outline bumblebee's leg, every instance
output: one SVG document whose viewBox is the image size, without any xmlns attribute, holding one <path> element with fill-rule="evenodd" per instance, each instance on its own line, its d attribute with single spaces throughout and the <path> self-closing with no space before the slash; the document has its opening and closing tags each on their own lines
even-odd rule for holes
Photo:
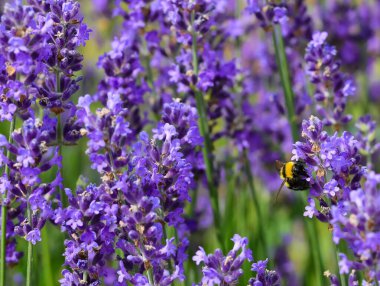
<svg viewBox="0 0 380 286">
<path fill-rule="evenodd" d="M 286 179 L 284 179 L 276 195 L 275 203 L 277 203 L 277 200 L 280 193 L 286 181 Z"/>
</svg>

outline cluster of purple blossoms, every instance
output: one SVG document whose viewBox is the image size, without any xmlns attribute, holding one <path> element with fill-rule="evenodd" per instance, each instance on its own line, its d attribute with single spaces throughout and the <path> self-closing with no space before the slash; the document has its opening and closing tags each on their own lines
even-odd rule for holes
<svg viewBox="0 0 380 286">
<path fill-rule="evenodd" d="M 77 51 L 77 47 L 84 45 L 89 36 L 90 31 L 82 21 L 79 11 L 79 3 L 74 1 L 50 1 L 46 3 L 30 0 L 27 5 L 22 5 L 20 1 L 16 1 L 14 5 L 6 4 L 1 23 L 2 28 L 0 33 L 1 43 L 0 47 L 2 55 L 1 60 L 2 76 L 2 108 L 8 121 L 18 109 L 18 113 L 23 119 L 28 118 L 33 103 L 38 102 L 40 106 L 58 114 L 74 106 L 68 99 L 79 89 L 78 78 L 74 78 L 74 72 L 81 70 L 82 55 Z"/>
<path fill-rule="evenodd" d="M 121 286 L 127 281 L 136 285 L 145 285 L 152 282 L 161 285 L 169 285 L 176 279 L 183 280 L 183 264 L 186 258 L 185 250 L 188 244 L 186 236 L 187 229 L 183 217 L 184 202 L 190 201 L 189 191 L 193 183 L 192 164 L 187 160 L 194 161 L 194 149 L 203 142 L 197 127 L 197 117 L 195 109 L 178 102 L 164 104 L 162 120 L 154 130 L 152 139 L 144 132 L 140 133 L 138 140 L 129 149 L 121 135 L 128 135 L 129 122 L 121 120 L 123 115 L 111 117 L 108 124 L 101 125 L 103 114 L 100 109 L 93 115 L 88 105 L 82 104 L 78 112 L 78 118 L 83 121 L 86 129 L 81 131 L 89 135 L 88 151 L 104 150 L 105 154 L 100 160 L 91 153 L 90 159 L 102 176 L 103 183 L 99 186 L 89 186 L 85 189 L 79 189 L 76 195 L 71 195 L 69 190 L 70 205 L 66 208 L 57 210 L 54 221 L 70 234 L 71 239 L 66 241 L 66 265 L 71 269 L 63 272 L 64 277 L 61 281 L 61 285 L 78 285 L 84 278 L 89 283 L 97 283 L 102 276 L 108 284 L 117 279 Z M 179 240 L 176 245 L 175 238 L 166 237 L 167 227 L 175 227 Z M 106 260 L 115 259 L 116 252 L 119 263 L 117 271 L 107 265 Z M 79 101 L 88 103 L 89 95 Z"/>
<path fill-rule="evenodd" d="M 348 198 L 337 205 L 332 207 L 331 211 L 332 217 L 331 222 L 333 229 L 333 240 L 337 245 L 341 239 L 346 241 L 354 255 L 354 260 L 349 259 L 346 254 L 340 253 L 340 260 L 339 264 L 341 273 L 347 274 L 354 270 L 364 271 L 367 282 L 380 281 L 380 260 L 378 256 L 378 252 L 380 245 L 380 231 L 378 227 L 380 223 L 379 219 L 380 187 L 380 175 L 369 171 L 363 176 L 365 181 L 360 188 L 351 191 Z"/>
<path fill-rule="evenodd" d="M 7 235 L 10 243 L 7 243 L 7 262 L 12 263 L 17 262 L 18 254 L 10 250 L 14 250 L 14 240 L 12 240 L 15 234 L 24 237 L 33 244 L 41 240 L 40 230 L 44 225 L 52 216 L 53 212 L 52 201 L 55 196 L 56 188 L 61 188 L 62 182 L 60 175 L 61 159 L 58 153 L 58 147 L 50 148 L 49 145 L 55 142 L 56 134 L 56 120 L 45 116 L 42 121 L 38 119 L 30 118 L 24 122 L 22 128 L 15 130 L 12 134 L 12 143 L 7 140 L 2 134 L 0 138 L 2 148 L 0 161 L 2 166 L 10 170 L 1 177 L 1 193 L 4 198 L 1 206 L 8 208 L 7 231 Z M 48 183 L 42 182 L 40 175 L 45 172 L 53 168 L 54 166 L 58 166 L 56 179 Z M 8 149 L 14 158 L 8 157 L 3 153 L 4 149 Z"/>
<path fill-rule="evenodd" d="M 207 255 L 203 248 L 200 246 L 193 259 L 197 265 L 203 264 L 202 269 L 203 277 L 201 283 L 195 285 L 207 285 L 211 286 L 216 285 L 236 285 L 243 273 L 242 267 L 244 262 L 252 262 L 253 258 L 251 249 L 247 248 L 248 243 L 248 239 L 235 234 L 231 240 L 235 243 L 233 247 L 225 257 L 221 250 L 217 249 L 214 254 Z M 278 274 L 274 271 L 270 271 L 266 269 L 268 258 L 264 261 L 259 261 L 252 264 L 252 271 L 257 272 L 256 277 L 249 280 L 249 285 L 257 286 L 262 285 L 271 286 L 280 285 L 280 280 Z"/>
<path fill-rule="evenodd" d="M 89 95 L 79 98 L 78 109 L 76 114 L 77 120 L 77 124 L 82 127 L 80 131 L 83 135 L 86 135 L 88 139 L 86 152 L 89 157 L 92 164 L 91 167 L 101 173 L 114 171 L 124 166 L 128 163 L 127 152 L 124 145 L 131 143 L 135 136 L 129 128 L 128 113 L 128 109 L 123 107 L 123 103 L 118 95 L 114 97 L 110 96 L 107 100 L 104 107 L 97 109 L 95 115 L 91 112 L 91 104 L 96 100 Z"/>
<path fill-rule="evenodd" d="M 78 188 L 74 196 L 69 188 L 66 190 L 69 206 L 66 208 L 60 208 L 55 211 L 54 218 L 54 222 L 61 226 L 61 230 L 68 234 L 69 238 L 65 242 L 65 265 L 70 268 L 72 272 L 68 270 L 63 270 L 62 274 L 63 278 L 60 281 L 61 285 L 100 285 L 100 278 L 104 276 L 107 277 L 106 259 L 110 257 L 114 252 L 114 247 L 112 238 L 114 235 L 114 230 L 117 226 L 115 217 L 117 209 L 117 205 L 113 206 L 113 200 L 105 186 L 100 186 L 90 185 L 85 188 L 81 187 Z"/>
<path fill-rule="evenodd" d="M 267 260 L 257 262 L 252 264 L 251 270 L 255 272 L 256 272 L 256 277 L 250 279 L 249 281 L 249 285 L 254 286 L 277 286 L 281 285 L 280 278 L 277 272 L 272 270 L 268 270 L 267 267 L 268 259 L 265 259 Z"/>
<path fill-rule="evenodd" d="M 378 272 L 379 262 L 377 256 L 380 234 L 376 226 L 378 213 L 377 209 L 379 192 L 379 175 L 361 166 L 360 143 L 353 135 L 345 131 L 340 137 L 336 131 L 331 137 L 325 130 L 322 121 L 313 116 L 308 120 L 304 121 L 302 127 L 302 136 L 305 142 L 297 142 L 294 146 L 293 159 L 303 161 L 307 164 L 310 177 L 310 191 L 309 204 L 306 208 L 304 215 L 312 218 L 313 216 L 323 222 L 328 222 L 332 228 L 334 242 L 338 244 L 340 240 L 345 240 L 355 257 L 355 261 L 350 261 L 345 254 L 340 254 L 340 273 L 349 273 L 353 270 L 364 271 L 368 282 L 379 279 L 380 272 Z M 313 197 L 320 202 L 318 208 Z"/>
<path fill-rule="evenodd" d="M 28 0 L 26 5 L 19 1 L 5 5 L 0 24 L 0 121 L 12 121 L 11 126 L 21 125 L 21 129 L 11 129 L 8 140 L 1 134 L 1 165 L 6 171 L 1 178 L 2 213 L 7 216 L 6 235 L 7 263 L 16 263 L 21 254 L 15 251 L 15 235 L 21 236 L 33 244 L 41 240 L 40 230 L 53 215 L 54 207 L 62 203 L 55 194 L 62 188 L 61 168 L 62 162 L 59 150 L 65 139 L 72 142 L 79 138 L 77 129 L 71 124 L 75 121 L 69 119 L 76 108 L 69 98 L 79 89 L 78 80 L 74 73 L 81 69 L 82 56 L 77 50 L 79 46 L 83 46 L 88 38 L 90 32 L 79 13 L 79 3 L 71 0 L 45 1 Z M 49 171 L 58 172 L 54 180 L 48 182 L 42 181 L 42 174 Z M 19 125 L 18 120 L 23 121 Z"/>
<path fill-rule="evenodd" d="M 311 180 L 311 188 L 310 192 L 312 196 L 318 197 L 323 194 L 332 199 L 347 198 L 350 190 L 358 187 L 360 179 L 363 173 L 363 169 L 360 165 L 360 161 L 361 157 L 359 153 L 358 142 L 352 134 L 345 130 L 340 137 L 336 131 L 331 137 L 327 132 L 323 130 L 323 122 L 315 116 L 311 116 L 309 120 L 304 120 L 302 124 L 302 132 L 303 142 L 296 142 L 294 146 L 292 159 L 304 161 L 309 167 L 309 172 L 316 172 L 316 178 Z M 328 176 L 330 171 L 333 176 Z"/>
<path fill-rule="evenodd" d="M 99 85 L 96 100 L 101 102 L 103 106 L 107 107 L 111 113 L 105 115 L 105 120 L 114 116 L 121 116 L 130 122 L 131 136 L 136 136 L 142 129 L 145 123 L 143 118 L 141 118 L 140 110 L 139 106 L 144 102 L 144 94 L 149 90 L 143 76 L 143 68 L 140 61 L 138 32 L 128 27 L 120 37 L 116 37 L 112 42 L 112 50 L 108 52 L 99 58 L 98 67 L 104 68 L 105 76 Z"/>
<path fill-rule="evenodd" d="M 216 23 L 224 23 L 228 20 L 222 13 L 227 4 L 226 1 L 202 1 L 191 3 L 167 1 L 163 2 L 163 9 L 166 19 L 170 24 L 175 33 L 176 39 L 182 44 L 182 48 L 169 72 L 171 84 L 175 84 L 177 92 L 184 95 L 192 105 L 196 105 L 196 92 L 201 93 L 204 98 L 212 140 L 216 140 L 225 135 L 229 136 L 229 131 L 234 123 L 235 115 L 235 110 L 232 87 L 235 80 L 238 74 L 238 70 L 234 60 L 225 60 L 223 55 L 226 42 L 229 36 L 223 25 L 219 25 Z M 222 119 L 223 127 L 216 127 Z M 220 41 L 217 39 L 224 39 Z"/>
<path fill-rule="evenodd" d="M 306 63 L 306 69 L 311 81 L 315 85 L 314 98 L 318 103 L 316 107 L 318 114 L 324 118 L 323 121 L 325 125 L 333 125 L 338 131 L 340 126 L 345 124 L 351 120 L 351 116 L 344 114 L 347 102 L 347 98 L 352 96 L 355 94 L 356 88 L 352 79 L 340 72 L 340 62 L 336 59 L 337 51 L 334 47 L 326 43 L 327 36 L 327 32 L 317 32 L 313 34 L 313 39 L 309 43 L 306 49 L 305 59 Z"/>
<path fill-rule="evenodd" d="M 140 1 L 120 0 L 116 2 L 114 14 L 122 17 L 123 21 L 122 40 L 128 40 L 125 45 L 127 46 L 126 55 L 132 59 L 124 58 L 118 65 L 125 65 L 125 68 L 134 70 L 132 77 L 139 77 L 139 90 L 133 92 L 133 84 L 127 91 L 135 95 L 132 101 L 143 100 L 142 95 L 150 95 L 145 98 L 145 102 L 151 106 L 153 118 L 157 121 L 159 118 L 163 104 L 171 102 L 173 97 L 178 97 L 173 92 L 168 74 L 171 67 L 171 63 L 177 52 L 179 44 L 174 41 L 169 28 L 170 24 L 166 21 L 164 9 L 167 1 Z M 131 114 L 135 117 L 137 113 L 135 105 L 130 104 Z M 130 9 L 124 9 L 126 4 Z M 165 43 L 165 48 L 160 44 Z"/>
</svg>

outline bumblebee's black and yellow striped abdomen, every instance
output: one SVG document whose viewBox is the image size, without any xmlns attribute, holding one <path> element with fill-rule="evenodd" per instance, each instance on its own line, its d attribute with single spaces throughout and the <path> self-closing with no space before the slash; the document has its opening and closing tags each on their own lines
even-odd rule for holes
<svg viewBox="0 0 380 286">
<path fill-rule="evenodd" d="M 297 162 L 289 162 L 283 163 L 279 162 L 278 164 L 282 164 L 279 167 L 280 176 L 284 180 L 285 184 L 285 186 L 289 188 L 290 189 L 298 191 L 309 189 L 310 185 L 308 179 L 308 175 L 303 162 L 295 161 Z"/>
</svg>

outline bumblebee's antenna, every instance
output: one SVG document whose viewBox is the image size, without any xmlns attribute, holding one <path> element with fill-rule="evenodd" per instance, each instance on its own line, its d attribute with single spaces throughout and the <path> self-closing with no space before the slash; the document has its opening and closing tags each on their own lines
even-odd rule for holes
<svg viewBox="0 0 380 286">
<path fill-rule="evenodd" d="M 275 203 L 276 205 L 278 197 L 286 181 L 286 179 L 284 179 L 278 191 L 276 196 Z"/>
</svg>

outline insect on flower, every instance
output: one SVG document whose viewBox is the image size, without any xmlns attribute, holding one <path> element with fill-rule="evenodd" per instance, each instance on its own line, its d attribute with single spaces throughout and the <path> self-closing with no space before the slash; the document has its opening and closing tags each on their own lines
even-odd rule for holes
<svg viewBox="0 0 380 286">
<path fill-rule="evenodd" d="M 280 161 L 276 161 L 276 168 L 279 172 L 280 176 L 283 181 L 277 193 L 276 198 L 276 202 L 278 197 L 278 196 L 282 189 L 284 185 L 292 190 L 299 191 L 305 190 L 309 189 L 310 185 L 308 178 L 309 177 L 305 168 L 305 163 L 298 161 L 294 162 L 290 161 L 285 163 Z"/>
</svg>

